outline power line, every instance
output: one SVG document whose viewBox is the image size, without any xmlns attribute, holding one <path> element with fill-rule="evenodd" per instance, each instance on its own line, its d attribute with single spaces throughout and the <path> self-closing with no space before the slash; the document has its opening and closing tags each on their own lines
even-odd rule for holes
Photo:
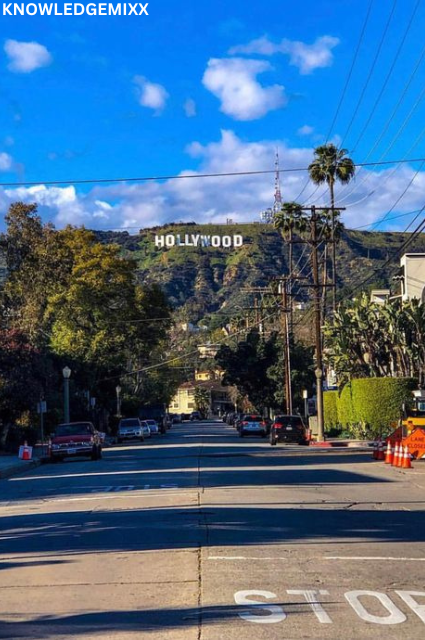
<svg viewBox="0 0 425 640">
<path fill-rule="evenodd" d="M 398 0 L 393 0 L 392 8 L 389 15 L 380 41 L 367 77 L 350 121 L 342 140 L 341 139 L 340 148 L 342 148 L 344 140 L 346 139 L 350 131 L 356 116 L 363 101 L 366 91 L 368 87 L 377 63 L 383 45 L 395 10 Z"/>
<path fill-rule="evenodd" d="M 234 172 L 212 173 L 207 173 L 175 175 L 151 176 L 131 177 L 123 178 L 71 179 L 39 181 L 0 182 L 0 187 L 39 186 L 51 186 L 69 184 L 75 185 L 84 184 L 118 183 L 129 182 L 148 182 L 174 180 L 199 179 L 229 177 L 249 176 L 275 174 L 275 170 L 259 170 L 255 171 Z M 354 163 L 355 167 L 376 166 L 380 166 L 425 161 L 424 157 L 419 158 L 403 159 L 369 162 L 362 162 Z M 308 167 L 294 167 L 288 168 L 280 169 L 280 173 L 308 172 Z"/>
<path fill-rule="evenodd" d="M 410 18 L 402 38 L 400 42 L 380 91 L 375 101 L 367 119 L 352 148 L 350 153 L 354 153 L 358 145 L 369 125 L 386 88 L 406 40 L 409 33 L 419 6 L 422 0 L 417 0 Z"/>
<path fill-rule="evenodd" d="M 330 137 L 338 116 L 347 91 L 358 56 L 367 26 L 369 19 L 374 0 L 370 0 L 369 6 L 366 14 L 353 58 L 349 71 L 341 96 L 333 119 L 328 131 L 326 138 L 326 143 Z"/>
</svg>

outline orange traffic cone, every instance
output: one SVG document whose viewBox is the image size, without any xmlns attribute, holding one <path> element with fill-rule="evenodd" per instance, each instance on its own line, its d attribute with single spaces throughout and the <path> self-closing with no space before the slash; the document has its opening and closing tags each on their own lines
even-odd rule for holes
<svg viewBox="0 0 425 640">
<path fill-rule="evenodd" d="M 399 453 L 399 447 L 397 442 L 396 442 L 394 447 L 394 451 L 392 463 L 391 462 L 392 466 L 397 466 L 397 464 Z"/>
<path fill-rule="evenodd" d="M 393 458 L 393 453 L 390 440 L 388 440 L 387 444 L 387 448 L 385 458 L 385 464 L 392 464 Z"/>
<path fill-rule="evenodd" d="M 30 460 L 30 451 L 27 444 L 27 441 L 25 441 L 24 444 L 23 452 L 22 453 L 22 459 L 25 460 Z"/>
<path fill-rule="evenodd" d="M 384 442 L 380 440 L 379 442 L 378 449 L 378 460 L 383 461 L 385 460 L 384 446 Z"/>
<path fill-rule="evenodd" d="M 397 467 L 402 467 L 403 463 L 404 455 L 403 446 L 401 442 L 399 444 L 399 453 L 397 461 Z"/>
<path fill-rule="evenodd" d="M 403 459 L 402 468 L 407 469 L 408 469 L 412 468 L 411 461 L 411 456 L 409 450 L 407 446 L 405 446 L 404 449 L 404 454 Z"/>
</svg>

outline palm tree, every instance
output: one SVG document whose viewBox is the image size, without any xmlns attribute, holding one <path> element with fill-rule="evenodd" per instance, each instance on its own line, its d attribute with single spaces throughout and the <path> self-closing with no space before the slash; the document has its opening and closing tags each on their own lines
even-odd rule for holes
<svg viewBox="0 0 425 640">
<path fill-rule="evenodd" d="M 347 149 L 338 149 L 332 142 L 318 147 L 314 150 L 314 160 L 308 167 L 310 178 L 315 184 L 319 185 L 326 182 L 329 188 L 331 209 L 332 213 L 331 220 L 332 236 L 332 273 L 333 295 L 333 309 L 335 312 L 336 306 L 336 266 L 335 223 L 335 197 L 334 190 L 336 181 L 342 184 L 348 184 L 353 178 L 355 174 L 355 166 L 353 162 L 347 155 Z M 325 275 L 326 273 L 326 267 L 327 251 L 325 246 Z"/>
</svg>

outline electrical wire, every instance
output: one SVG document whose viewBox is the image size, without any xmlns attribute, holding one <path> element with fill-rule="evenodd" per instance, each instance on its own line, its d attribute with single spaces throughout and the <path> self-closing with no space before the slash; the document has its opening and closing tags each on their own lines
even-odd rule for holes
<svg viewBox="0 0 425 640">
<path fill-rule="evenodd" d="M 394 70 L 396 64 L 411 28 L 417 11 L 422 0 L 417 0 L 408 23 L 393 59 L 384 81 L 381 87 L 381 89 L 369 113 L 368 117 L 355 142 L 351 149 L 351 153 L 355 153 L 358 145 L 369 125 L 375 113 L 377 107 L 383 95 Z"/>
<path fill-rule="evenodd" d="M 201 179 L 223 177 L 237 177 L 263 175 L 275 174 L 275 169 L 271 170 L 243 171 L 237 172 L 205 173 L 170 175 L 133 177 L 113 178 L 72 179 L 37 181 L 0 182 L 0 187 L 45 186 L 54 186 L 68 184 L 72 185 L 89 184 L 115 183 L 136 182 L 149 182 L 160 181 Z M 366 162 L 353 163 L 355 167 L 376 166 L 381 166 L 405 163 L 411 163 L 425 160 L 425 158 L 421 157 L 420 158 L 388 160 L 384 161 Z M 308 167 L 295 167 L 280 169 L 280 173 L 285 173 L 308 172 Z"/>
<path fill-rule="evenodd" d="M 338 105 L 331 124 L 328 131 L 326 138 L 326 144 L 330 137 L 338 116 L 346 94 L 353 72 L 359 53 L 360 49 L 369 20 L 374 0 L 370 0 L 370 1 L 360 34 L 355 51 L 349 71 Z"/>
<path fill-rule="evenodd" d="M 349 122 L 348 126 L 339 146 L 341 148 L 343 147 L 344 141 L 348 136 L 355 119 L 362 103 L 374 71 L 384 43 L 397 5 L 398 0 L 394 0 L 387 21 L 371 66 L 368 75 L 364 84 L 352 116 Z"/>
</svg>

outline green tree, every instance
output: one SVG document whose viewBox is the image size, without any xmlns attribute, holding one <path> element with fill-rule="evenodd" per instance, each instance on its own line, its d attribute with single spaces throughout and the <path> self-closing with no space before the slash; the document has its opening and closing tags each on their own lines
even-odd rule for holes
<svg viewBox="0 0 425 640">
<path fill-rule="evenodd" d="M 195 405 L 196 409 L 200 412 L 202 417 L 207 417 L 210 406 L 210 394 L 209 390 L 205 388 L 200 386 L 196 386 L 194 392 L 194 397 Z"/>
<path fill-rule="evenodd" d="M 331 213 L 331 226 L 332 232 L 331 237 L 333 241 L 332 248 L 332 273 L 333 295 L 333 307 L 334 311 L 336 307 L 336 245 L 335 225 L 337 217 L 335 210 L 335 193 L 334 191 L 336 182 L 343 184 L 349 183 L 353 178 L 355 174 L 355 166 L 352 160 L 347 155 L 348 151 L 345 149 L 340 149 L 331 143 L 327 143 L 316 148 L 314 152 L 314 159 L 308 168 L 311 180 L 318 185 L 325 183 L 329 186 Z M 325 268 L 325 281 L 327 278 L 326 274 L 327 252 L 327 245 L 325 245 L 325 256 L 324 260 Z"/>
</svg>

